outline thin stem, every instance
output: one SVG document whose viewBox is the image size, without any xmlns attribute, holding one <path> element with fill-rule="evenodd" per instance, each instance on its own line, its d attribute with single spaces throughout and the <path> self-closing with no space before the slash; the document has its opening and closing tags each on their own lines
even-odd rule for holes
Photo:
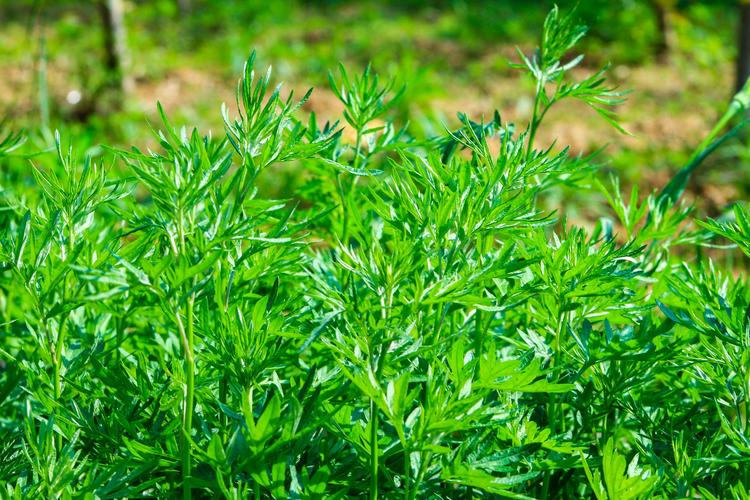
<svg viewBox="0 0 750 500">
<path fill-rule="evenodd" d="M 486 330 L 483 329 L 482 320 L 482 315 L 480 310 L 476 308 L 475 315 L 475 325 L 474 352 L 475 350 L 474 356 L 478 359 L 482 356 L 483 348 L 485 337 Z"/>
<path fill-rule="evenodd" d="M 194 295 L 192 294 L 188 297 L 185 309 L 185 320 L 188 324 L 186 329 L 178 311 L 176 315 L 177 326 L 183 343 L 184 359 L 184 370 L 186 378 L 186 386 L 183 404 L 182 427 L 182 472 L 183 500 L 189 500 L 193 497 L 190 483 L 192 455 L 191 443 L 190 439 L 192 428 L 192 420 L 194 408 L 194 388 L 195 366 L 193 349 L 194 343 L 193 313 L 194 301 Z M 178 258 L 187 260 L 185 240 L 184 213 L 181 204 L 177 208 L 177 225 L 179 244 L 179 251 Z"/>
<path fill-rule="evenodd" d="M 410 500 L 414 500 L 417 498 L 417 494 L 419 490 L 419 486 L 422 481 L 427 469 L 427 465 L 431 459 L 431 452 L 426 452 L 421 458 L 420 463 L 420 467 L 417 476 L 416 480 L 412 488 L 411 496 Z"/>
<path fill-rule="evenodd" d="M 61 395 L 61 375 L 60 364 L 56 355 L 53 362 L 54 370 L 54 401 L 59 402 Z M 59 432 L 56 436 L 56 447 L 58 451 L 62 448 L 62 437 Z M 53 415 L 57 415 L 57 409 L 54 409 Z"/>
<path fill-rule="evenodd" d="M 186 315 L 187 327 L 186 332 L 178 314 L 178 328 L 184 340 L 185 353 L 184 366 L 186 377 L 186 392 L 184 401 L 183 418 L 182 474 L 183 496 L 184 500 L 189 500 L 193 497 L 190 484 L 192 451 L 190 439 L 192 427 L 192 420 L 194 409 L 194 388 L 195 366 L 193 353 L 194 339 L 193 314 L 194 302 L 194 296 L 191 295 L 188 299 L 186 309 Z"/>
<path fill-rule="evenodd" d="M 219 389 L 219 400 L 222 404 L 226 406 L 227 404 L 228 383 L 228 379 L 227 374 L 221 378 Z M 227 425 L 228 421 L 227 415 L 222 412 L 221 416 L 221 420 L 222 424 Z"/>
<path fill-rule="evenodd" d="M 356 135 L 355 153 L 354 157 L 353 166 L 356 170 L 358 168 L 361 151 L 362 130 L 358 128 Z"/>
<path fill-rule="evenodd" d="M 377 500 L 378 496 L 378 454 L 379 454 L 377 437 L 378 431 L 379 416 L 375 402 L 372 398 L 370 402 L 371 429 L 370 438 L 371 449 L 370 460 L 370 473 L 371 477 L 370 486 L 370 500 Z"/>
<path fill-rule="evenodd" d="M 121 347 L 123 342 L 123 338 L 124 318 L 123 316 L 119 316 L 117 321 L 116 328 L 116 343 L 115 358 L 118 365 L 121 363 Z"/>
<path fill-rule="evenodd" d="M 48 87 L 48 83 L 47 62 L 48 58 L 46 46 L 46 40 L 42 27 L 42 33 L 39 39 L 39 56 L 37 73 L 38 79 L 38 99 L 40 115 L 41 129 L 45 131 L 49 130 L 50 116 L 50 101 Z M 44 26 L 41 22 L 39 26 Z"/>
<path fill-rule="evenodd" d="M 377 437 L 379 421 L 379 416 L 375 401 L 371 398 L 370 403 L 371 427 L 371 485 L 370 498 L 373 500 L 378 498 L 378 458 L 379 453 Z M 391 342 L 379 345 L 377 363 L 375 363 L 371 353 L 371 369 L 374 368 L 375 372 L 375 378 L 379 382 L 386 364 L 386 358 L 391 346 Z M 385 326 L 387 322 L 389 312 L 392 306 L 393 298 L 393 288 L 389 282 L 385 293 L 385 297 L 381 299 L 381 318 Z"/>
<path fill-rule="evenodd" d="M 60 320 L 58 328 L 57 338 L 54 343 L 54 350 L 52 356 L 54 375 L 54 399 L 58 404 L 62 404 L 61 400 L 62 396 L 62 360 L 66 335 L 65 325 L 67 316 L 63 316 Z M 59 451 L 62 447 L 62 436 L 59 432 L 56 436 L 56 444 Z M 56 418 L 58 411 L 56 408 L 53 413 Z"/>
<path fill-rule="evenodd" d="M 553 371 L 562 364 L 561 339 L 564 332 L 567 321 L 567 312 L 563 312 L 565 309 L 565 297 L 562 295 L 557 298 L 560 305 L 558 316 L 558 321 L 554 341 L 554 351 L 552 359 L 552 365 Z M 549 427 L 553 435 L 564 432 L 565 425 L 562 408 L 562 403 L 557 395 L 550 393 L 547 414 L 548 412 Z M 553 471 L 545 470 L 543 478 L 543 483 L 542 498 L 546 500 L 549 496 L 549 490 Z"/>
<path fill-rule="evenodd" d="M 54 346 L 53 358 L 54 380 L 54 398 L 56 402 L 60 403 L 62 394 L 62 373 L 61 369 L 65 340 L 65 326 L 67 315 L 63 315 L 60 319 L 58 327 L 57 337 Z M 68 251 L 65 257 L 67 265 L 73 254 L 75 237 L 75 228 L 72 215 L 68 215 L 67 220 L 67 228 L 68 232 L 67 245 L 62 249 Z M 66 302 L 66 293 L 69 289 L 68 284 L 69 273 L 66 273 L 63 280 L 63 302 Z M 56 434 L 56 446 L 59 451 L 62 447 L 62 433 Z M 52 415 L 57 416 L 57 408 Z"/>
<path fill-rule="evenodd" d="M 182 210 L 178 210 L 178 217 L 177 221 L 178 227 L 177 226 L 178 233 L 179 251 L 179 255 L 182 256 L 185 254 L 185 244 L 184 223 Z"/>
<path fill-rule="evenodd" d="M 339 172 L 336 172 L 336 183 L 341 205 L 342 215 L 342 242 L 348 246 L 348 216 L 347 203 L 346 196 L 341 178 L 343 174 Z"/>
<path fill-rule="evenodd" d="M 530 157 L 533 150 L 534 141 L 538 126 L 541 120 L 541 116 L 539 116 L 539 109 L 541 102 L 541 98 L 544 88 L 545 82 L 543 78 L 537 81 L 537 85 L 530 124 L 529 134 L 527 148 L 527 157 Z"/>
<path fill-rule="evenodd" d="M 417 475 L 411 486 L 411 494 L 409 500 L 415 500 L 418 493 L 428 463 L 431 459 L 430 453 L 419 451 L 419 468 L 417 472 Z M 425 394 L 424 401 L 424 414 L 429 414 L 431 405 L 431 396 L 433 393 L 434 395 L 431 376 L 427 376 L 424 385 Z M 425 428 L 419 425 L 415 439 L 415 442 L 420 443 L 426 443 Z"/>
<path fill-rule="evenodd" d="M 407 500 L 410 498 L 411 480 L 411 474 L 409 452 L 405 442 L 403 445 L 403 455 L 404 465 L 405 487 L 404 498 Z"/>
<path fill-rule="evenodd" d="M 725 127 L 736 115 L 740 114 L 747 109 L 748 103 L 748 94 L 750 94 L 750 78 L 744 86 L 733 98 L 728 108 L 709 133 L 692 154 L 689 163 L 693 161 L 698 156 L 711 145 Z"/>
<path fill-rule="evenodd" d="M 554 353 L 552 361 L 553 372 L 558 367 L 562 365 L 562 353 L 561 349 L 562 341 L 562 337 L 565 332 L 565 328 L 567 321 L 567 312 L 563 312 L 566 304 L 564 295 L 559 298 L 560 309 L 559 318 L 554 341 Z M 562 417 L 562 404 L 557 396 L 551 395 L 552 406 L 550 414 L 550 426 L 553 433 L 564 432 L 565 428 L 565 423 Z"/>
</svg>

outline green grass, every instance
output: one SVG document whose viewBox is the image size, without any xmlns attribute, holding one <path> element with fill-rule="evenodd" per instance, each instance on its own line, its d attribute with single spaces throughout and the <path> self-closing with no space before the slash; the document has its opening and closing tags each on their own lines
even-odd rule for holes
<svg viewBox="0 0 750 500">
<path fill-rule="evenodd" d="M 596 207 L 559 204 L 560 191 L 589 192 L 597 169 L 596 157 L 573 155 L 561 144 L 545 149 L 535 143 L 548 111 L 562 101 L 578 100 L 616 128 L 621 93 L 597 75 L 575 80 L 576 46 L 586 30 L 554 8 L 544 23 L 538 51 L 519 56 L 518 66 L 536 88 L 530 122 L 514 126 L 495 113 L 490 121 L 476 122 L 461 113 L 455 128 L 424 136 L 394 118 L 410 94 L 370 69 L 356 75 L 341 68 L 328 79 L 344 110 L 341 122 L 325 123 L 301 108 L 309 96 L 284 93 L 250 56 L 237 89 L 237 111 L 222 110 L 225 134 L 212 136 L 172 125 L 162 108 L 152 149 L 106 148 L 102 163 L 76 153 L 58 133 L 53 138 L 56 155 L 22 144 L 24 135 L 2 134 L 0 161 L 15 168 L 4 170 L 0 193 L 0 490 L 1 498 L 349 498 L 559 498 L 746 497 L 749 489 L 750 291 L 737 250 L 715 249 L 717 236 L 750 256 L 750 214 L 743 203 L 730 216 L 702 221 L 681 197 L 689 177 L 710 153 L 739 131 L 732 127 L 747 108 L 747 90 L 734 99 L 722 120 L 665 189 L 622 192 L 618 180 L 593 183 L 610 208 L 598 211 L 597 224 L 575 225 L 566 215 Z M 305 174 L 291 200 L 265 199 L 258 193 L 259 182 L 276 179 L 287 165 Z M 33 175 L 24 175 L 18 161 L 33 162 Z"/>
</svg>

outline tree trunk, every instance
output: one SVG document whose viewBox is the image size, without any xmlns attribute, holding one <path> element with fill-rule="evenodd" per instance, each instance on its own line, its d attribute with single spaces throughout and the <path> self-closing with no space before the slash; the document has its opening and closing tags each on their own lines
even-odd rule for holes
<svg viewBox="0 0 750 500">
<path fill-rule="evenodd" d="M 738 51 L 736 63 L 736 90 L 739 91 L 743 86 L 745 82 L 750 76 L 750 1 L 744 0 L 739 3 L 738 46 Z"/>
<path fill-rule="evenodd" d="M 99 0 L 99 5 L 104 31 L 105 67 L 109 73 L 112 86 L 124 94 L 131 91 L 133 87 L 133 80 L 128 74 L 127 70 L 129 66 L 129 56 L 126 43 L 126 34 L 124 20 L 124 6 L 122 0 Z"/>
<path fill-rule="evenodd" d="M 187 14 L 191 11 L 192 5 L 192 4 L 191 0 L 177 0 L 178 8 L 181 15 L 183 15 Z"/>
<path fill-rule="evenodd" d="M 670 18 L 671 14 L 672 2 L 668 0 L 649 0 L 649 3 L 654 13 L 657 27 L 657 34 L 658 38 L 654 49 L 657 59 L 663 61 L 667 61 L 670 53 L 674 45 L 674 33 L 672 27 Z"/>
</svg>

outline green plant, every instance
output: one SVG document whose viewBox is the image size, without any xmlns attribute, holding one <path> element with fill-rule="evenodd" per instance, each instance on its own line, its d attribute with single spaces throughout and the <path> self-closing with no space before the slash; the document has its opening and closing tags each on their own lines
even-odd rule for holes
<svg viewBox="0 0 750 500">
<path fill-rule="evenodd" d="M 225 497 L 230 498 L 541 498 L 564 497 L 632 498 L 742 495 L 749 488 L 748 367 L 750 288 L 703 254 L 715 234 L 747 250 L 749 234 L 746 209 L 739 205 L 733 221 L 692 222 L 692 209 L 679 199 L 690 172 L 721 143 L 725 126 L 747 105 L 744 92 L 669 188 L 642 198 L 636 187 L 625 197 L 616 178 L 610 188 L 598 183 L 617 221 L 605 217 L 588 229 L 571 224 L 549 195 L 562 186 L 586 189 L 583 180 L 596 172 L 592 157 L 573 157 L 566 148 L 537 149 L 533 141 L 549 107 L 564 98 L 582 99 L 612 123 L 619 93 L 603 83 L 602 74 L 576 82 L 567 79 L 564 59 L 585 31 L 554 9 L 547 18 L 539 52 L 521 65 L 536 82 L 534 114 L 527 127 L 518 129 L 495 113 L 488 123 L 459 114 L 459 127 L 420 141 L 392 121 L 393 102 L 404 96 L 392 83 L 381 84 L 370 67 L 351 79 L 344 69 L 330 81 L 344 108 L 344 122 L 319 124 L 315 116 L 299 119 L 302 103 L 271 87 L 271 72 L 256 76 L 254 53 L 248 60 L 237 89 L 237 117 L 224 107 L 225 136 L 217 138 L 173 125 L 159 105 L 162 121 L 154 149 L 110 150 L 128 169 L 121 175 L 71 151 L 57 135 L 55 162 L 40 154 L 32 187 L 16 184 L 0 237 L 0 496 L 11 498 Z M 310 173 L 294 200 L 268 200 L 258 196 L 257 181 L 292 161 Z"/>
</svg>

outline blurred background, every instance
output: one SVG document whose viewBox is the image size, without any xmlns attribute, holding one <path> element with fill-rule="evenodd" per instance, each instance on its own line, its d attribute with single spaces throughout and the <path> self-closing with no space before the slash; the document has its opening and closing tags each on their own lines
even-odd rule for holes
<svg viewBox="0 0 750 500">
<path fill-rule="evenodd" d="M 427 134 L 443 124 L 455 124 L 458 110 L 477 120 L 499 110 L 503 119 L 524 125 L 531 112 L 533 84 L 508 65 L 518 60 L 516 47 L 528 54 L 537 44 L 545 15 L 554 2 L 515 0 L 382 0 L 378 1 L 302 0 L 0 0 L 0 115 L 12 129 L 24 128 L 38 145 L 50 139 L 49 131 L 59 128 L 76 141 L 76 148 L 95 156 L 102 153 L 99 143 L 145 146 L 154 141 L 150 124 L 156 124 L 156 101 L 160 101 L 175 124 L 195 126 L 201 131 L 221 134 L 220 104 L 233 102 L 236 80 L 251 49 L 257 50 L 259 66 L 273 65 L 274 79 L 299 92 L 316 87 L 306 108 L 324 118 L 337 118 L 341 107 L 328 87 L 327 72 L 341 62 L 352 72 L 362 70 L 369 60 L 378 73 L 408 86 L 396 112 L 400 121 L 409 120 L 414 134 Z M 579 71 L 583 76 L 609 63 L 609 78 L 621 88 L 633 90 L 618 112 L 631 136 L 624 136 L 575 103 L 552 110 L 539 141 L 573 146 L 573 151 L 587 153 L 606 146 L 601 159 L 627 181 L 642 183 L 647 190 L 663 186 L 685 160 L 725 108 L 750 61 L 749 5 L 735 0 L 698 1 L 694 0 L 559 0 L 562 9 L 576 5 L 579 18 L 591 28 L 581 48 L 586 57 Z M 693 182 L 692 192 L 713 212 L 748 192 L 749 179 L 742 173 L 750 158 L 739 140 L 720 151 Z"/>
</svg>

